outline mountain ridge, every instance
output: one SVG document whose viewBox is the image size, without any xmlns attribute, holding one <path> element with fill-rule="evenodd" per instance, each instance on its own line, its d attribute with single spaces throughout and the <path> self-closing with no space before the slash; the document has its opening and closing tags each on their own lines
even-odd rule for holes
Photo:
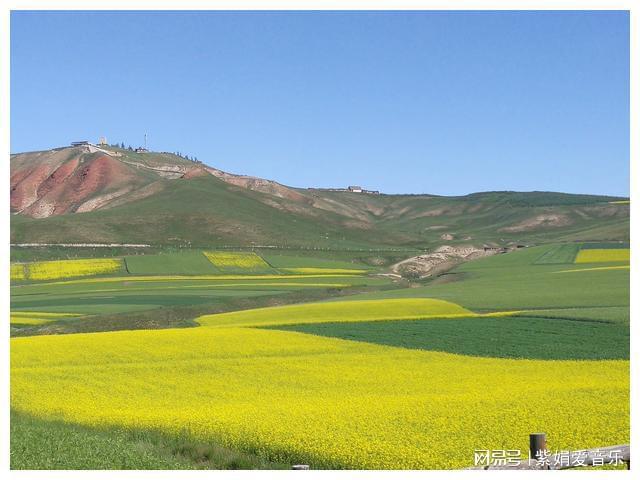
<svg viewBox="0 0 640 480">
<path fill-rule="evenodd" d="M 320 245 L 337 247 L 341 245 L 382 246 L 397 245 L 420 246 L 441 242 L 485 244 L 530 243 L 554 240 L 628 240 L 629 205 L 625 197 L 551 192 L 477 192 L 462 196 L 443 196 L 427 194 L 373 194 L 323 189 L 290 187 L 273 180 L 230 173 L 165 152 L 134 152 L 110 146 L 83 145 L 11 155 L 11 180 L 12 242 L 67 241 L 143 242 L 214 245 L 222 243 Z"/>
</svg>

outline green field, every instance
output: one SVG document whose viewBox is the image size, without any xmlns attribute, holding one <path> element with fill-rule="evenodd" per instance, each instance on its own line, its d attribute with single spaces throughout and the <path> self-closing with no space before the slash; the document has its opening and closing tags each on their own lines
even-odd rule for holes
<svg viewBox="0 0 640 480">
<path fill-rule="evenodd" d="M 558 318 L 514 317 L 499 317 L 445 319 L 437 318 L 426 320 L 362 322 L 356 323 L 315 323 L 273 327 L 285 330 L 407 348 L 447 352 L 465 355 L 488 357 L 555 360 L 620 359 L 629 359 L 629 327 L 624 325 L 611 325 L 603 322 Z"/>
<path fill-rule="evenodd" d="M 25 317 L 24 312 L 31 312 L 30 318 L 36 319 L 58 313 L 75 314 L 72 322 L 76 323 L 106 315 L 129 314 L 154 311 L 182 325 L 196 313 L 215 312 L 242 305 L 255 306 L 277 302 L 276 298 L 282 297 L 284 304 L 290 296 L 292 301 L 302 301 L 371 288 L 377 289 L 391 286 L 389 280 L 364 276 L 358 274 L 342 275 L 261 275 L 165 276 L 159 275 L 147 276 L 107 277 L 78 280 L 15 285 L 11 290 L 11 307 L 15 318 L 12 324 L 17 327 L 28 322 L 19 322 L 18 316 Z M 70 318 L 46 318 L 47 322 L 69 327 Z M 146 320 L 141 326 L 154 327 L 153 314 L 145 315 Z M 113 326 L 113 317 L 108 317 Z"/>
<path fill-rule="evenodd" d="M 269 264 L 265 257 L 254 252 L 230 251 L 186 250 L 168 251 L 157 254 L 141 254 L 109 259 L 90 258 L 84 259 L 71 259 L 37 262 L 11 263 L 11 279 L 15 287 L 30 285 L 35 282 L 52 283 L 59 281 L 64 283 L 78 277 L 104 277 L 124 280 L 128 278 L 133 282 L 141 281 L 141 277 L 156 277 L 146 280 L 152 280 L 156 283 L 161 280 L 178 280 L 176 286 L 163 288 L 192 288 L 196 285 L 189 285 L 183 280 L 214 280 L 227 279 L 236 281 L 240 278 L 249 280 L 270 278 L 285 286 L 290 286 L 302 277 L 307 279 L 325 276 L 323 283 L 330 277 L 341 277 L 362 275 L 375 270 L 370 266 L 355 262 L 342 261 L 329 258 L 308 258 L 284 255 L 271 255 L 270 257 L 279 268 Z M 222 283 L 223 287 L 248 286 L 236 283 L 228 284 Z M 93 298 L 114 298 L 114 296 L 102 294 Z M 30 295 L 33 291 L 26 287 L 23 291 Z M 290 281 L 278 278 L 279 275 L 286 276 Z M 216 284 L 202 286 L 207 290 Z M 171 304 L 171 300 L 167 299 L 162 304 Z M 123 290 L 136 291 L 135 287 Z M 101 289 L 103 293 L 113 289 Z M 210 292 L 204 292 L 204 296 L 210 296 Z M 335 284 L 332 286 L 345 286 L 342 284 Z"/>
<path fill-rule="evenodd" d="M 128 273 L 136 275 L 173 274 L 198 275 L 215 274 L 222 273 L 199 251 L 186 251 L 178 253 L 167 253 L 155 255 L 138 255 L 125 257 L 125 260 Z"/>
<path fill-rule="evenodd" d="M 591 249 L 630 249 L 630 242 L 585 242 L 580 245 L 580 249 L 584 250 Z"/>
<path fill-rule="evenodd" d="M 573 263 L 578 252 L 581 247 L 577 244 L 561 244 L 551 249 L 547 250 L 538 257 L 534 263 L 537 264 L 568 264 Z"/>
<path fill-rule="evenodd" d="M 591 270 L 573 274 L 559 274 L 555 272 L 567 269 L 563 265 L 536 264 L 536 260 L 556 246 L 539 246 L 525 249 L 508 254 L 484 258 L 463 264 L 450 272 L 448 277 L 455 279 L 446 283 L 434 283 L 423 287 L 365 294 L 355 297 L 359 299 L 408 298 L 437 298 L 453 302 L 475 311 L 521 310 L 560 308 L 605 307 L 629 306 L 629 270 Z"/>
<path fill-rule="evenodd" d="M 614 323 L 619 323 L 628 326 L 630 321 L 630 310 L 628 306 L 620 306 L 618 307 L 604 307 L 582 308 L 544 309 L 539 309 L 516 314 L 514 315 L 533 316 L 540 318 L 554 318 L 599 321 Z"/>
<path fill-rule="evenodd" d="M 327 258 L 308 256 L 301 256 L 272 253 L 266 253 L 262 252 L 261 255 L 270 265 L 276 268 L 314 268 L 337 269 L 364 269 L 371 268 L 371 266 L 357 261 L 350 261 Z"/>
</svg>

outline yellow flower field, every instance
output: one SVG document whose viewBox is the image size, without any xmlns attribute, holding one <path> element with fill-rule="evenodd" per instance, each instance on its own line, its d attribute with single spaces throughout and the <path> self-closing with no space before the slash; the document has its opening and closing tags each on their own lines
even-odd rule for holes
<svg viewBox="0 0 640 480">
<path fill-rule="evenodd" d="M 584 268 L 564 270 L 558 271 L 552 273 L 560 273 L 583 272 L 598 271 L 621 270 L 630 270 L 630 265 L 620 265 L 618 266 L 610 266 L 600 267 Z"/>
<path fill-rule="evenodd" d="M 245 270 L 250 271 L 263 270 L 272 268 L 259 256 L 252 252 L 239 252 L 205 251 L 204 254 L 211 263 L 222 272 L 228 271 Z"/>
<path fill-rule="evenodd" d="M 20 280 L 24 280 L 26 279 L 25 270 L 25 265 L 21 263 L 10 264 L 10 280 L 13 281 Z"/>
<path fill-rule="evenodd" d="M 88 259 L 64 260 L 37 262 L 31 263 L 27 265 L 28 279 L 33 280 L 54 280 L 64 278 L 88 276 L 115 273 L 122 269 L 122 259 Z"/>
<path fill-rule="evenodd" d="M 629 436 L 629 361 L 549 361 L 482 358 L 390 347 L 289 332 L 248 328 L 202 328 L 15 338 L 11 340 L 11 405 L 20 412 L 94 426 L 143 428 L 214 441 L 263 454 L 274 460 L 323 467 L 412 469 L 459 468 L 472 465 L 474 449 L 527 449 L 529 432 L 546 431 L 551 449 L 571 449 L 627 443 Z"/>
<path fill-rule="evenodd" d="M 259 326 L 327 322 L 344 322 L 380 320 L 399 320 L 431 317 L 464 316 L 472 316 L 472 312 L 456 304 L 442 300 L 425 298 L 398 299 L 347 301 L 312 303 L 262 308 L 210 315 L 206 315 L 198 318 L 197 322 L 204 326 Z"/>
<path fill-rule="evenodd" d="M 280 271 L 284 273 L 301 274 L 324 274 L 328 275 L 343 274 L 362 274 L 366 273 L 366 270 L 360 269 L 327 268 L 310 267 L 302 267 L 298 268 L 279 268 Z"/>
<path fill-rule="evenodd" d="M 575 263 L 590 263 L 613 262 L 630 262 L 630 249 L 581 249 L 578 254 L 575 260 Z"/>
</svg>

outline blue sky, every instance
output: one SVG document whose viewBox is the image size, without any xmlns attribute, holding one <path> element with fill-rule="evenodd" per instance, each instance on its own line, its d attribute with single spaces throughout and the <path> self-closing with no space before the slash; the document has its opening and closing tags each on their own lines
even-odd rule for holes
<svg viewBox="0 0 640 480">
<path fill-rule="evenodd" d="M 341 186 L 356 184 L 388 193 L 462 194 L 491 190 L 538 190 L 629 195 L 629 18 L 627 12 L 190 12 L 12 12 L 11 25 L 11 152 L 45 149 L 81 139 L 95 140 L 104 135 L 110 141 L 138 146 L 147 132 L 151 149 L 162 151 L 181 151 L 223 170 L 273 179 L 292 186 Z"/>
</svg>

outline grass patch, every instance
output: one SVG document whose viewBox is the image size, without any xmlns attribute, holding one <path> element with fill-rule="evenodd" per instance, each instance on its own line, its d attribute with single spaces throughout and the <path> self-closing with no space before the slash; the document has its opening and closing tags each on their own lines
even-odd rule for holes
<svg viewBox="0 0 640 480">
<path fill-rule="evenodd" d="M 126 264 L 128 273 L 135 275 L 152 275 L 156 274 L 163 275 L 179 274 L 192 275 L 220 274 L 220 272 L 205 256 L 201 251 L 185 251 L 176 253 L 166 253 L 154 255 L 138 255 L 125 257 Z"/>
<path fill-rule="evenodd" d="M 232 450 L 210 442 L 199 442 L 178 436 L 172 437 L 154 432 L 128 429 L 105 429 L 91 428 L 59 421 L 45 420 L 11 411 L 10 423 L 10 469 L 15 470 L 56 470 L 61 469 L 106 470 L 118 469 L 127 470 L 182 469 L 279 469 L 287 466 L 269 462 L 257 456 Z"/>
<path fill-rule="evenodd" d="M 535 260 L 534 264 L 544 265 L 545 264 L 569 264 L 573 263 L 580 247 L 576 244 L 563 244 L 549 249 L 544 252 Z"/>
<path fill-rule="evenodd" d="M 551 318 L 558 318 L 584 320 L 589 320 L 607 322 L 629 325 L 630 319 L 630 310 L 629 306 L 622 306 L 618 307 L 604 307 L 582 308 L 546 309 L 527 311 L 514 315 L 521 316 Z"/>
<path fill-rule="evenodd" d="M 357 269 L 359 270 L 371 268 L 370 266 L 358 262 L 334 259 L 291 255 L 272 253 L 261 253 L 262 258 L 272 266 L 279 269 L 284 268 L 290 269 L 295 268 L 307 268 L 330 269 Z"/>
<path fill-rule="evenodd" d="M 476 317 L 466 318 L 346 323 L 342 322 L 305 324 L 271 327 L 277 329 L 406 348 L 439 351 L 473 356 L 554 360 L 597 360 L 629 358 L 629 329 L 623 326 L 591 321 L 526 317 Z"/>
<path fill-rule="evenodd" d="M 581 250 L 596 249 L 630 249 L 630 242 L 588 242 L 581 244 L 580 248 Z"/>
</svg>

